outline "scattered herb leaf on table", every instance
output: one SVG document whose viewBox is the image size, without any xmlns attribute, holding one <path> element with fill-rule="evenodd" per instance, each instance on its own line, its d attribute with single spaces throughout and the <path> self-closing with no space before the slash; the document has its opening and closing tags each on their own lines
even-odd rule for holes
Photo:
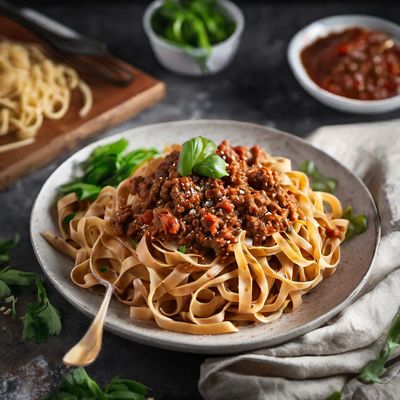
<svg viewBox="0 0 400 400">
<path fill-rule="evenodd" d="M 381 377 L 385 371 L 385 364 L 390 358 L 400 347 L 400 313 L 393 320 L 387 335 L 386 341 L 383 348 L 380 352 L 377 358 L 368 362 L 362 370 L 358 377 L 359 380 L 365 383 L 381 383 Z"/>
<path fill-rule="evenodd" d="M 41 400 L 64 400 L 68 399 L 73 400 L 83 399 L 90 400 L 121 400 L 125 399 L 138 400 L 145 400 L 145 397 L 149 390 L 149 389 L 140 383 L 132 380 L 119 378 L 118 377 L 114 378 L 107 384 L 103 391 L 100 387 L 87 373 L 84 368 L 77 368 L 72 372 L 65 375 L 59 388 L 56 392 L 46 396 Z"/>
<path fill-rule="evenodd" d="M 36 279 L 37 295 L 37 301 L 33 303 L 28 303 L 26 314 L 22 317 L 23 325 L 23 338 L 33 340 L 38 343 L 44 342 L 49 337 L 47 336 L 59 335 L 62 328 L 59 310 L 52 305 L 48 297 L 47 292 L 41 279 Z"/>
</svg>

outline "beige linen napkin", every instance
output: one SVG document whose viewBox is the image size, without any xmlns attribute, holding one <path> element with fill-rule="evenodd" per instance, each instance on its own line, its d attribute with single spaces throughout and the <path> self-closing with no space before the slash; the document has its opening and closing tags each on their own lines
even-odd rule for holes
<svg viewBox="0 0 400 400">
<path fill-rule="evenodd" d="M 322 127 L 309 136 L 309 142 L 336 158 L 365 181 L 378 205 L 382 224 L 382 238 L 368 283 L 357 300 L 326 325 L 286 344 L 232 357 L 207 359 L 202 365 L 199 386 L 202 396 L 207 400 L 266 399 L 270 400 L 303 399 L 324 399 L 337 390 L 343 390 L 342 399 L 400 399 L 400 362 L 395 363 L 387 371 L 381 384 L 367 385 L 356 381 L 355 376 L 370 359 L 375 358 L 384 342 L 386 332 L 400 305 L 400 120 L 390 122 Z"/>
</svg>

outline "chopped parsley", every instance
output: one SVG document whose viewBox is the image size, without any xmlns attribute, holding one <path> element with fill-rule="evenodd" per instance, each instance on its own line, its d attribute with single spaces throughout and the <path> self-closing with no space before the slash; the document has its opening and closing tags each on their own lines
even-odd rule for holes
<svg viewBox="0 0 400 400">
<path fill-rule="evenodd" d="M 187 250 L 186 246 L 178 246 L 177 250 L 181 253 L 185 254 Z"/>
</svg>

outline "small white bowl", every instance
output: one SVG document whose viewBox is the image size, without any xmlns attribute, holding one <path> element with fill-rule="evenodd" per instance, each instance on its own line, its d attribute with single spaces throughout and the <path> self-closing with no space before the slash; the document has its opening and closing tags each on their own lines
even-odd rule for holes
<svg viewBox="0 0 400 400">
<path fill-rule="evenodd" d="M 192 56 L 180 48 L 167 41 L 155 33 L 151 25 L 151 19 L 154 13 L 162 4 L 163 0 L 156 0 L 149 5 L 144 14 L 143 21 L 144 30 L 148 37 L 152 48 L 159 62 L 166 68 L 177 73 L 190 76 L 200 76 L 206 74 Z M 207 69 L 207 75 L 218 73 L 228 65 L 234 56 L 239 45 L 242 32 L 244 28 L 244 18 L 242 12 L 235 4 L 228 0 L 220 0 L 219 4 L 236 24 L 235 31 L 225 40 L 213 46 L 211 54 L 206 63 Z M 193 53 L 197 56 L 201 56 L 205 55 L 204 49 L 196 49 Z"/>
<path fill-rule="evenodd" d="M 342 16 L 334 16 L 318 20 L 312 23 L 300 31 L 294 36 L 289 44 L 287 54 L 289 64 L 297 80 L 306 91 L 322 103 L 338 110 L 351 113 L 368 114 L 375 114 L 388 112 L 400 108 L 400 95 L 395 96 L 384 100 L 362 100 L 352 99 L 333 94 L 317 85 L 308 75 L 301 60 L 301 53 L 303 49 L 315 41 L 319 38 L 324 37 L 333 32 L 339 32 L 345 29 L 358 26 L 386 32 L 394 38 L 395 42 L 400 43 L 400 26 L 386 20 L 376 17 L 360 15 L 346 15 Z"/>
</svg>

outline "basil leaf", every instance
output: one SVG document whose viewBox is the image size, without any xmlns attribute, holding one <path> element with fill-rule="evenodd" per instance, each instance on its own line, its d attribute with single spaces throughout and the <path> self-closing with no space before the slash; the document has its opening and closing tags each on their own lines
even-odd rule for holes
<svg viewBox="0 0 400 400">
<path fill-rule="evenodd" d="M 59 192 L 65 195 L 74 191 L 81 200 L 92 200 L 96 199 L 102 188 L 108 185 L 116 186 L 123 180 L 130 176 L 134 170 L 140 166 L 146 160 L 153 158 L 159 154 L 156 149 L 138 149 L 125 155 L 123 153 L 129 142 L 125 139 L 121 139 L 116 142 L 98 147 L 93 151 L 88 160 L 81 164 L 83 175 L 82 177 L 59 187 Z"/>
<path fill-rule="evenodd" d="M 205 138 L 198 136 L 187 141 L 183 144 L 181 150 L 177 168 L 178 171 L 181 176 L 186 176 L 190 175 L 195 165 L 200 162 L 207 157 L 215 152 L 216 148 L 215 143 Z"/>
<path fill-rule="evenodd" d="M 226 169 L 226 163 L 222 158 L 215 154 L 215 151 L 217 147 L 214 142 L 200 136 L 191 139 L 184 143 L 181 150 L 177 168 L 178 172 L 181 176 L 187 176 L 194 172 L 199 175 L 209 177 L 216 179 L 228 175 Z"/>
<path fill-rule="evenodd" d="M 41 310 L 42 306 L 38 303 L 29 303 L 25 315 L 21 318 L 23 322 L 23 340 L 33 340 L 38 343 L 42 343 L 47 339 L 48 335 L 48 329 L 46 325 L 42 320 L 37 317 L 38 312 Z"/>
<path fill-rule="evenodd" d="M 36 282 L 37 290 L 37 302 L 28 304 L 27 310 L 25 314 L 22 318 L 23 324 L 23 338 L 33 340 L 38 343 L 45 342 L 50 335 L 59 335 L 62 329 L 59 311 L 51 304 L 42 280 L 37 278 Z"/>
<path fill-rule="evenodd" d="M 199 175 L 216 179 L 223 177 L 228 175 L 226 168 L 226 162 L 222 158 L 215 154 L 212 154 L 194 166 L 194 172 Z"/>
<path fill-rule="evenodd" d="M 345 208 L 342 214 L 342 218 L 347 219 L 349 223 L 346 233 L 346 240 L 350 240 L 356 236 L 363 233 L 367 230 L 368 224 L 367 217 L 363 214 L 353 215 L 353 210 L 351 206 Z"/>
<path fill-rule="evenodd" d="M 323 176 L 318 170 L 314 162 L 310 160 L 305 160 L 299 165 L 299 170 L 304 173 L 309 177 L 312 190 L 317 191 L 322 191 L 330 193 L 335 193 L 337 183 L 335 179 Z"/>
<path fill-rule="evenodd" d="M 24 286 L 29 286 L 34 283 L 37 276 L 35 273 L 22 271 L 8 267 L 1 269 L 0 272 L 0 281 L 4 281 L 7 285 Z"/>
<path fill-rule="evenodd" d="M 10 288 L 4 281 L 0 280 L 0 299 L 6 298 L 7 297 L 11 295 L 11 290 Z"/>
<path fill-rule="evenodd" d="M 97 147 L 92 153 L 87 161 L 87 164 L 95 163 L 96 161 L 105 157 L 106 156 L 116 156 L 120 154 L 127 148 L 129 143 L 126 139 L 123 138 L 119 140 L 110 144 L 102 145 Z"/>
<path fill-rule="evenodd" d="M 365 383 L 381 383 L 381 377 L 385 371 L 385 363 L 394 355 L 396 351 L 400 346 L 400 314 L 398 314 L 393 320 L 390 328 L 387 334 L 387 338 L 385 344 L 383 348 L 380 352 L 377 358 L 368 362 L 364 367 L 358 376 L 358 380 L 359 380 Z"/>
<path fill-rule="evenodd" d="M 113 378 L 109 384 L 107 384 L 103 391 L 100 386 L 87 374 L 84 368 L 77 368 L 71 373 L 64 375 L 62 382 L 58 391 L 52 394 L 47 395 L 43 400 L 78 400 L 82 399 L 89 400 L 144 400 L 149 390 L 149 389 L 140 383 L 132 380 L 119 378 Z"/>
<path fill-rule="evenodd" d="M 58 189 L 60 193 L 65 194 L 72 193 L 70 192 L 75 192 L 81 200 L 91 200 L 96 199 L 101 190 L 101 187 L 92 184 L 88 184 L 83 182 L 72 182 L 72 183 L 61 185 Z"/>
<path fill-rule="evenodd" d="M 343 394 L 339 391 L 336 391 L 326 398 L 326 400 L 341 400 L 341 395 Z"/>
</svg>

